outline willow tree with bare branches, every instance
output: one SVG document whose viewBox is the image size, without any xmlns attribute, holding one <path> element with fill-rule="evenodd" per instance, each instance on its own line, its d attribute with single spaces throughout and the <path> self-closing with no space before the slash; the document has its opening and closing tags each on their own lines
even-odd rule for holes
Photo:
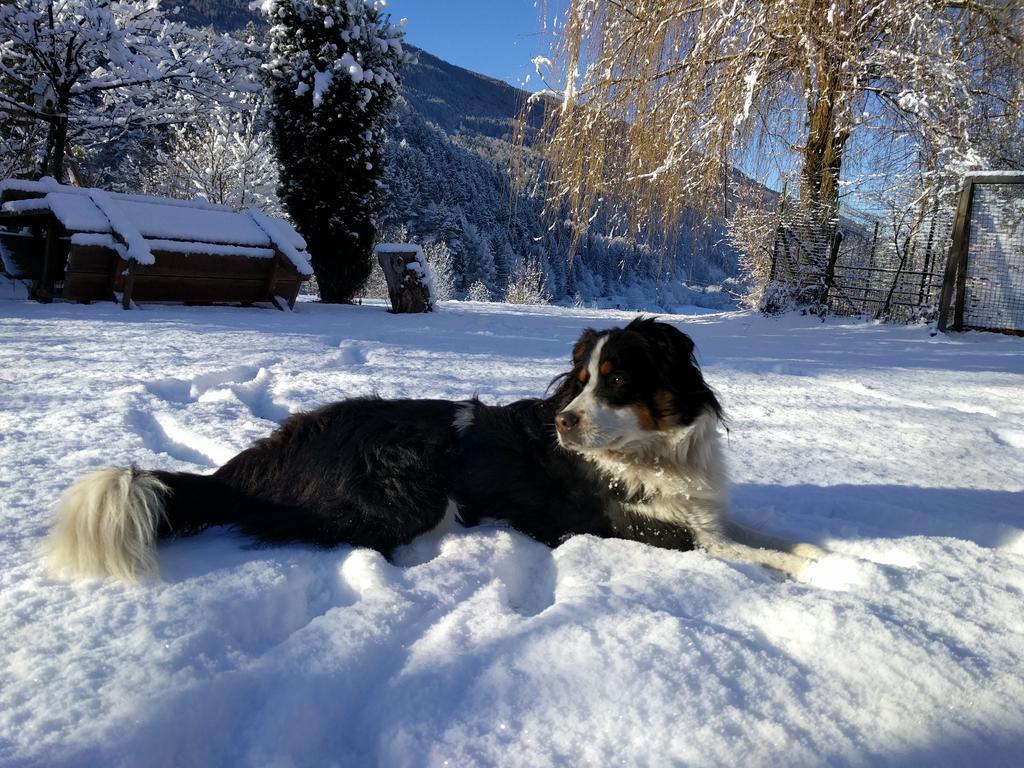
<svg viewBox="0 0 1024 768">
<path fill-rule="evenodd" d="M 746 183 L 735 169 L 776 187 L 792 176 L 791 193 L 798 187 L 800 205 L 818 220 L 831 220 L 839 209 L 842 185 L 870 181 L 893 170 L 948 174 L 974 165 L 1019 161 L 1007 147 L 1021 144 L 1022 109 L 1021 0 L 570 0 L 556 39 L 554 58 L 536 60 L 550 97 L 543 148 L 549 162 L 549 205 L 583 233 L 598 211 L 615 205 L 635 233 L 649 226 L 671 232 L 685 207 L 717 208 L 730 182 Z"/>
</svg>

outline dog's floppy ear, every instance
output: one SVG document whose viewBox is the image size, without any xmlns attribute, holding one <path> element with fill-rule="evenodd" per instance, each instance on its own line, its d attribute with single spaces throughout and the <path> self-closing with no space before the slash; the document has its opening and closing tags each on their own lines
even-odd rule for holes
<svg viewBox="0 0 1024 768">
<path fill-rule="evenodd" d="M 665 323 L 655 322 L 652 326 L 658 330 L 659 345 L 671 360 L 688 360 L 696 366 L 696 361 L 694 356 L 695 348 L 694 342 L 687 334 L 673 326 Z"/>
<path fill-rule="evenodd" d="M 658 322 L 653 318 L 640 318 L 630 323 L 626 330 L 633 330 L 642 335 L 658 357 L 656 364 L 662 372 L 663 381 L 667 384 L 666 390 L 673 394 L 675 401 L 674 409 L 683 408 L 693 419 L 703 408 L 709 408 L 722 419 L 722 408 L 714 392 L 705 381 L 695 358 L 695 346 L 693 340 L 685 333 L 667 323 Z"/>
<path fill-rule="evenodd" d="M 573 348 L 572 355 L 573 367 L 579 366 L 582 362 L 587 350 L 591 348 L 595 340 L 598 336 L 598 332 L 591 328 L 585 328 Z"/>
<path fill-rule="evenodd" d="M 689 361 L 696 365 L 694 357 L 695 344 L 689 336 L 672 325 L 657 321 L 655 317 L 645 318 L 641 317 L 634 320 L 627 326 L 626 330 L 632 330 L 642 334 L 659 353 L 664 361 Z"/>
</svg>

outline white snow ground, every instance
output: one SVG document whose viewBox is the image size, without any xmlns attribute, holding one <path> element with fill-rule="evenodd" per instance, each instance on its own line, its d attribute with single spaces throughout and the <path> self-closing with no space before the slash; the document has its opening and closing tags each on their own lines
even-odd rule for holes
<svg viewBox="0 0 1024 768">
<path fill-rule="evenodd" d="M 623 323 L 627 313 L 452 303 L 430 316 L 390 316 L 380 306 L 340 307 L 300 304 L 294 314 L 255 309 L 50 305 L 4 300 L 0 302 L 0 766 L 841 765 L 1020 765 L 1024 743 L 1024 340 L 981 334 L 929 337 L 928 329 L 732 314 L 669 317 L 694 337 L 708 377 L 727 404 L 736 515 L 748 523 L 825 545 L 835 552 L 817 565 L 810 584 L 779 580 L 759 568 L 625 542 L 579 537 L 554 551 L 500 527 L 459 531 L 411 545 L 394 566 L 369 550 L 255 549 L 223 529 L 161 547 L 162 581 L 137 587 L 100 581 L 64 584 L 47 578 L 38 556 L 56 498 L 75 474 L 108 463 L 209 471 L 290 413 L 350 395 L 467 398 L 499 402 L 539 394 L 564 365 L 580 328 Z"/>
</svg>

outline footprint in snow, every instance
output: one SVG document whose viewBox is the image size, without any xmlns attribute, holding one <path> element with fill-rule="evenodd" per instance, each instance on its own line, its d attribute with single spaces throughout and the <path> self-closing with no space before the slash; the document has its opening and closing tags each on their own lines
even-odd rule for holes
<svg viewBox="0 0 1024 768">
<path fill-rule="evenodd" d="M 169 377 L 148 382 L 145 386 L 149 392 L 159 398 L 178 403 L 195 402 L 209 391 L 251 382 L 259 376 L 260 372 L 279 361 L 269 360 L 255 365 L 240 365 L 199 374 L 190 378 L 181 378 Z"/>
<path fill-rule="evenodd" d="M 126 421 L 130 429 L 141 437 L 146 447 L 155 453 L 162 453 L 181 461 L 208 467 L 215 467 L 232 457 L 233 451 L 218 442 L 198 434 L 179 423 L 172 415 L 162 412 L 153 413 L 133 408 L 126 416 Z"/>
<path fill-rule="evenodd" d="M 164 401 L 187 405 L 193 403 L 220 399 L 232 395 L 245 405 L 255 417 L 279 423 L 290 415 L 290 409 L 273 398 L 272 391 L 273 375 L 269 369 L 278 360 L 269 360 L 257 365 L 241 365 L 200 374 L 188 379 L 168 378 L 155 380 L 146 384 L 146 389 L 154 396 Z"/>
</svg>

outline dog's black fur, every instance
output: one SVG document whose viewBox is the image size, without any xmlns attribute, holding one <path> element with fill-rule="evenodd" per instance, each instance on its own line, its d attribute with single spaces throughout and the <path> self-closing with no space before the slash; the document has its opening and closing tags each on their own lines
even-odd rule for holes
<svg viewBox="0 0 1024 768">
<path fill-rule="evenodd" d="M 558 446 L 553 419 L 578 389 L 578 380 L 568 375 L 552 398 L 524 400 L 503 406 L 431 400 L 352 399 L 294 416 L 275 432 L 233 458 L 211 476 L 159 471 L 151 473 L 170 488 L 158 534 L 162 537 L 193 534 L 209 526 L 228 524 L 261 542 L 305 542 L 327 547 L 345 544 L 369 547 L 389 556 L 393 549 L 436 527 L 444 517 L 450 499 L 457 505 L 459 522 L 469 527 L 486 520 L 500 520 L 552 547 L 577 534 L 636 539 L 664 547 L 692 549 L 692 536 L 686 528 L 628 513 L 622 503 L 638 500 L 579 455 Z M 457 413 L 471 407 L 473 423 L 464 429 L 454 425 Z"/>
</svg>

